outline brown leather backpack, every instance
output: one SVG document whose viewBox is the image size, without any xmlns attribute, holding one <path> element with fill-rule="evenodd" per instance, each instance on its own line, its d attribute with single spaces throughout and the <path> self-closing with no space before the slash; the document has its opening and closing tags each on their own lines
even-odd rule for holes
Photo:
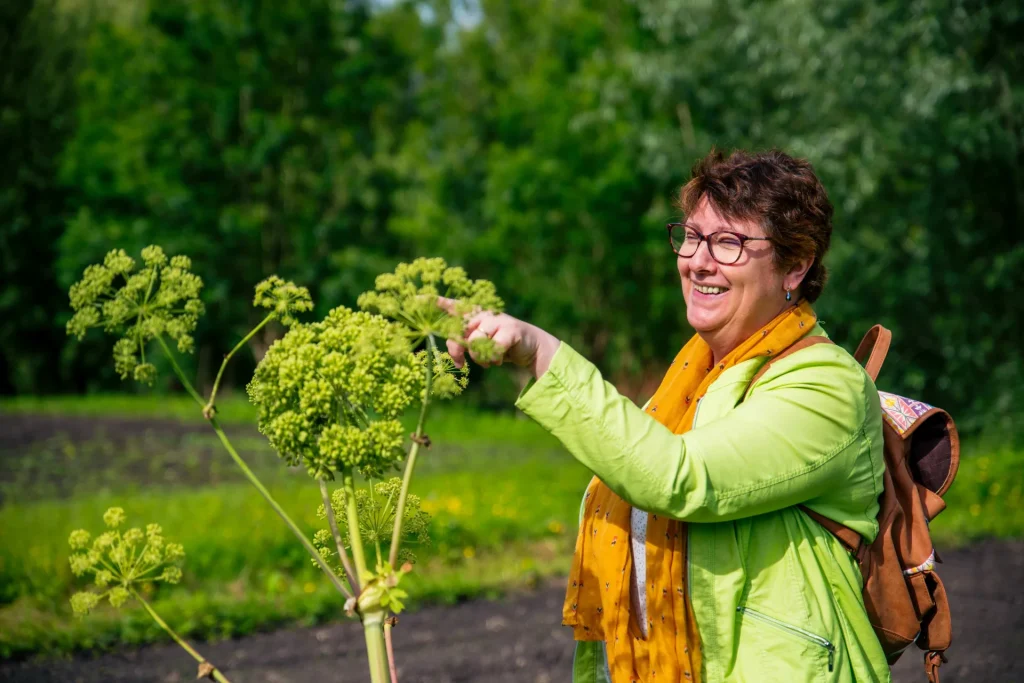
<svg viewBox="0 0 1024 683">
<path fill-rule="evenodd" d="M 879 498 L 879 535 L 868 545 L 856 532 L 801 505 L 802 510 L 836 536 L 857 560 L 864 578 L 863 598 L 870 620 L 891 666 L 912 642 L 925 651 L 924 666 L 929 682 L 939 683 L 939 666 L 946 661 L 944 653 L 951 643 L 951 617 L 946 592 L 934 566 L 940 559 L 931 542 L 928 523 L 946 507 L 942 497 L 956 477 L 959 461 L 959 436 L 950 415 L 944 411 L 921 402 L 879 391 L 883 422 L 885 468 L 884 489 Z M 891 343 L 891 332 L 878 324 L 867 333 L 854 354 L 874 382 Z M 811 337 L 800 340 L 765 364 L 751 381 L 752 386 L 776 360 L 816 343 L 831 343 L 826 337 Z"/>
</svg>

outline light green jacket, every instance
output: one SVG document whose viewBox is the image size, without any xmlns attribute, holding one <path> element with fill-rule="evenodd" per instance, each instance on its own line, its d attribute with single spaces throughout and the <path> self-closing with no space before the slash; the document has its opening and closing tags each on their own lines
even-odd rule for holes
<svg viewBox="0 0 1024 683">
<path fill-rule="evenodd" d="M 863 607 L 861 574 L 853 558 L 834 537 L 797 507 L 802 504 L 872 540 L 877 534 L 876 516 L 883 471 L 881 413 L 875 386 L 857 361 L 837 345 L 816 344 L 775 362 L 744 399 L 749 383 L 766 359 L 755 358 L 724 371 L 698 403 L 692 431 L 677 436 L 605 382 L 596 367 L 563 342 L 546 372 L 522 393 L 516 405 L 561 440 L 568 450 L 632 506 L 688 522 L 688 589 L 701 639 L 704 683 L 749 682 L 819 682 L 890 681 L 889 667 Z M 597 683 L 608 680 L 603 642 L 579 642 L 574 660 L 574 683 Z M 808 334 L 825 335 L 819 325 Z"/>
</svg>

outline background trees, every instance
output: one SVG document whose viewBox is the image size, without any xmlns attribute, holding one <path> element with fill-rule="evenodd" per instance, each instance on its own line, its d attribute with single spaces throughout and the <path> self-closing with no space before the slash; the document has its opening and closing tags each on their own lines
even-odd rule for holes
<svg viewBox="0 0 1024 683">
<path fill-rule="evenodd" d="M 4 392 L 117 387 L 112 377 L 85 373 L 75 351 L 58 346 L 64 306 L 54 293 L 113 243 L 131 251 L 153 240 L 193 254 L 217 305 L 227 306 L 253 279 L 277 271 L 310 286 L 319 307 L 347 303 L 398 259 L 434 253 L 486 275 L 508 296 L 510 309 L 570 341 L 632 393 L 643 394 L 688 334 L 663 223 L 677 215 L 670 202 L 693 161 L 711 148 L 776 146 L 813 161 L 837 207 L 831 282 L 818 308 L 829 332 L 849 348 L 871 323 L 882 321 L 897 335 L 883 385 L 949 407 L 965 427 L 1011 426 L 1024 382 L 1019 346 L 1024 307 L 1013 290 L 1021 284 L 1024 244 L 1016 234 L 1024 190 L 1021 180 L 1022 12 L 1015 3 L 864 2 L 641 0 L 527 0 L 478 2 L 164 2 L 128 15 L 102 4 L 58 5 L 22 0 L 20 18 L 37 22 L 5 39 L 2 100 L 4 249 Z M 200 347 L 220 347 L 249 322 L 242 307 L 218 318 L 235 322 L 199 330 Z M 515 388 L 501 372 L 482 383 L 480 400 L 507 406 Z M 65 31 L 87 19 L 89 31 Z"/>
</svg>

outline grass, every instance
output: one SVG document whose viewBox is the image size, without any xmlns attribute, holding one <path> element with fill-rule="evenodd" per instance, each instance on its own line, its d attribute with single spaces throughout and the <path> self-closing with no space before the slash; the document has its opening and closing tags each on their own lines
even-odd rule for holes
<svg viewBox="0 0 1024 683">
<path fill-rule="evenodd" d="M 158 610 L 180 632 L 194 638 L 223 638 L 295 623 L 306 624 L 338 619 L 343 603 L 273 513 L 237 474 L 227 457 L 202 429 L 172 440 L 168 433 L 145 433 L 135 441 L 111 432 L 85 442 L 55 434 L 37 447 L 3 457 L 0 472 L 7 482 L 0 509 L 0 654 L 3 658 L 107 648 L 162 640 L 165 636 L 139 609 L 99 610 L 84 620 L 72 618 L 66 600 L 80 585 L 69 572 L 67 534 L 74 528 L 100 529 L 102 512 L 114 503 L 125 508 L 131 525 L 159 522 L 169 540 L 183 542 L 188 553 L 182 585 L 156 587 L 151 597 Z M 419 551 L 419 563 L 408 581 L 413 606 L 496 593 L 566 573 L 575 535 L 578 503 L 590 475 L 533 422 L 509 416 L 455 412 L 443 405 L 429 431 L 435 442 L 420 467 L 413 488 L 433 515 L 431 548 Z M 1024 451 L 973 442 L 963 458 L 957 481 L 946 497 L 948 508 L 931 526 L 939 548 L 959 546 L 984 537 L 1024 538 Z M 134 417 L 170 417 L 202 426 L 185 402 L 149 397 L 101 397 L 97 402 L 73 398 L 0 401 L 0 412 L 112 416 L 129 404 Z M 286 471 L 256 433 L 239 429 L 236 439 L 281 503 L 309 533 L 319 524 L 314 515 L 320 495 L 304 473 Z M 229 409 L 241 419 L 245 406 Z"/>
<path fill-rule="evenodd" d="M 0 528 L 4 528 L 0 564 L 0 656 L 11 657 L 111 647 L 119 643 L 141 643 L 164 637 L 139 610 L 101 611 L 81 621 L 70 616 L 66 598 L 82 585 L 69 571 L 67 536 L 73 528 L 100 529 L 102 512 L 114 503 L 125 508 L 131 525 L 159 522 L 168 538 L 186 546 L 185 580 L 177 587 L 160 586 L 153 596 L 157 608 L 183 634 L 200 638 L 235 636 L 288 623 L 311 623 L 340 617 L 343 603 L 275 515 L 245 482 L 202 487 L 163 486 L 99 491 L 62 500 L 50 499 L 8 503 L 0 508 Z M 417 550 L 419 565 L 408 583 L 413 605 L 495 593 L 567 572 L 580 496 L 590 475 L 562 451 L 510 448 L 463 454 L 452 463 L 430 464 L 430 452 L 412 488 L 432 515 L 431 548 Z M 278 502 L 310 533 L 320 525 L 314 514 L 320 497 L 313 483 L 302 473 L 277 477 L 270 487 Z M 537 496 L 537 482 L 545 482 L 543 496 Z"/>
<path fill-rule="evenodd" d="M 104 417 L 127 417 L 171 419 L 190 422 L 203 422 L 203 418 L 193 399 L 186 395 L 122 394 L 91 394 L 87 396 L 69 395 L 47 396 L 17 396 L 0 398 L 0 413 L 19 414 Z M 219 416 L 223 423 L 255 423 L 256 409 L 248 401 L 243 392 L 222 396 L 217 403 Z"/>
<path fill-rule="evenodd" d="M 194 400 L 185 395 L 123 394 L 98 394 L 86 396 L 26 396 L 0 397 L 0 414 L 13 414 L 87 417 L 146 418 L 173 420 L 189 424 L 205 424 L 204 419 Z M 459 404 L 441 404 L 432 407 L 428 427 L 432 439 L 439 442 L 472 443 L 493 443 L 499 433 L 503 444 L 554 446 L 558 442 L 535 423 L 518 413 L 485 413 L 466 408 Z M 220 397 L 217 403 L 219 420 L 226 425 L 255 425 L 257 412 L 244 395 L 237 392 Z M 410 413 L 404 420 L 410 431 L 415 425 L 416 414 Z"/>
</svg>

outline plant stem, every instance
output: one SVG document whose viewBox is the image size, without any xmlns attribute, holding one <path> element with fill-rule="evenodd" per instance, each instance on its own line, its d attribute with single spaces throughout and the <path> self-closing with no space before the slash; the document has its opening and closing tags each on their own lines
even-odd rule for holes
<svg viewBox="0 0 1024 683">
<path fill-rule="evenodd" d="M 209 421 L 222 443 L 248 480 L 260 493 L 268 503 L 288 526 L 313 559 L 328 576 L 334 586 L 343 594 L 348 595 L 348 591 L 341 580 L 327 564 L 306 536 L 276 501 L 251 470 L 234 448 L 216 418 L 212 416 Z"/>
<path fill-rule="evenodd" d="M 383 610 L 362 616 L 371 678 L 371 683 L 389 683 L 390 679 L 387 656 L 382 627 L 384 616 Z"/>
<path fill-rule="evenodd" d="M 209 663 L 206 659 L 199 654 L 190 644 L 179 636 L 174 630 L 170 628 L 146 600 L 132 588 L 132 594 L 143 606 L 156 623 L 168 633 L 176 643 L 189 653 L 200 664 Z M 211 674 L 214 679 L 220 683 L 231 683 L 216 667 L 213 667 Z"/>
<path fill-rule="evenodd" d="M 341 580 L 326 563 L 306 536 L 292 520 L 271 495 L 237 452 L 214 416 L 207 419 L 229 454 L 249 481 L 259 492 L 292 531 L 313 559 L 328 576 L 334 586 L 343 594 L 348 595 L 348 591 Z M 204 402 L 192 386 L 177 363 L 173 353 L 161 336 L 156 336 L 158 341 L 169 359 L 179 379 L 185 388 L 201 406 L 205 406 Z"/>
<path fill-rule="evenodd" d="M 384 633 L 391 683 L 398 683 L 397 666 L 396 668 L 394 653 L 392 638 L 392 619 L 386 618 L 384 624 Z"/>
<path fill-rule="evenodd" d="M 378 605 L 372 611 L 359 613 L 364 627 L 364 634 L 372 683 L 388 683 L 389 679 L 386 651 L 384 640 L 383 627 L 384 610 Z M 359 529 L 353 473 L 350 469 L 342 473 L 344 490 L 346 495 L 346 507 L 349 537 L 359 581 L 365 587 L 369 578 L 369 573 L 366 565 L 364 549 Z"/>
<path fill-rule="evenodd" d="M 429 335 L 427 339 L 427 355 L 425 385 L 425 393 L 412 445 L 408 456 L 395 514 L 395 519 L 389 556 L 389 563 L 395 569 L 398 556 L 402 530 L 402 521 L 408 492 L 423 434 L 424 425 L 430 401 L 430 394 L 434 373 L 435 358 L 437 351 L 433 336 Z"/>
<path fill-rule="evenodd" d="M 346 502 L 346 509 L 349 538 L 359 582 L 364 585 L 367 578 L 368 570 L 365 559 L 364 549 L 361 537 L 355 495 L 354 477 L 351 470 L 346 470 L 342 473 Z"/>
<path fill-rule="evenodd" d="M 189 394 L 195 399 L 200 406 L 204 406 L 205 402 L 195 389 L 187 378 L 177 362 L 174 354 L 164 340 L 162 335 L 157 335 L 156 339 L 164 351 L 171 363 L 174 370 L 180 381 Z"/>
<path fill-rule="evenodd" d="M 355 594 L 360 593 L 360 583 L 356 574 L 350 562 L 347 552 L 344 547 L 333 509 L 331 499 L 325 480 L 319 479 L 319 486 L 324 506 L 330 529 L 336 545 L 340 560 L 345 571 L 348 582 Z M 352 593 L 346 593 L 346 597 L 353 597 Z"/>
<path fill-rule="evenodd" d="M 222 377 L 227 365 L 234 354 L 238 351 L 261 329 L 275 317 L 275 313 L 270 313 L 240 341 L 236 345 L 224 358 L 216 376 L 209 399 L 204 406 L 204 415 L 209 414 L 212 416 L 216 397 Z"/>
</svg>

